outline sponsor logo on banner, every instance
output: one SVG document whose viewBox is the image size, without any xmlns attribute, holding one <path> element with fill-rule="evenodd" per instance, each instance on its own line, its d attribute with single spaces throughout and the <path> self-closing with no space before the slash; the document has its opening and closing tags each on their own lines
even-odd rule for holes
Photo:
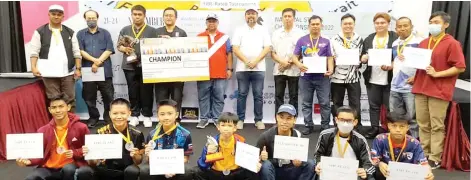
<svg viewBox="0 0 471 180">
<path fill-rule="evenodd" d="M 199 108 L 193 107 L 182 107 L 182 119 L 194 120 L 198 120 L 199 118 Z"/>
</svg>

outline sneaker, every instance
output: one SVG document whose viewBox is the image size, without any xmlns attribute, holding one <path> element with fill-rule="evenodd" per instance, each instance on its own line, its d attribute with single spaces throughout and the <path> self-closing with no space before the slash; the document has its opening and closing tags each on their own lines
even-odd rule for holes
<svg viewBox="0 0 471 180">
<path fill-rule="evenodd" d="M 200 129 L 204 129 L 209 123 L 210 122 L 206 119 L 201 119 L 197 125 L 196 128 Z"/>
<path fill-rule="evenodd" d="M 138 117 L 132 116 L 129 118 L 129 125 L 136 127 L 139 123 Z"/>
<path fill-rule="evenodd" d="M 302 132 L 303 135 L 308 135 L 314 132 L 314 127 L 309 127 L 309 126 L 305 128 Z"/>
<path fill-rule="evenodd" d="M 144 117 L 142 118 L 143 120 L 144 127 L 148 127 L 146 128 L 152 127 L 152 122 L 151 117 Z"/>
<path fill-rule="evenodd" d="M 431 168 L 432 169 L 439 169 L 441 167 L 441 163 L 440 162 L 436 162 L 432 160 L 430 160 L 428 161 Z"/>
<path fill-rule="evenodd" d="M 241 130 L 242 128 L 243 130 L 244 122 L 242 121 L 238 121 L 237 125 L 237 129 Z"/>
<path fill-rule="evenodd" d="M 218 123 L 218 122 L 217 118 L 216 120 L 213 120 L 213 125 L 217 127 Z"/>
<path fill-rule="evenodd" d="M 265 128 L 265 126 L 263 122 L 262 121 L 258 121 L 255 123 L 255 127 L 256 126 L 258 130 L 264 130 Z"/>
</svg>

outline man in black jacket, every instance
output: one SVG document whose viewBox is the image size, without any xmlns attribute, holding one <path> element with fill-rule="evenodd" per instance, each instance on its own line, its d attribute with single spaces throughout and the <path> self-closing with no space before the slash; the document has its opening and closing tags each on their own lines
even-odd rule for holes
<svg viewBox="0 0 471 180">
<path fill-rule="evenodd" d="M 355 116 L 356 114 L 355 110 L 347 106 L 344 106 L 337 109 L 337 115 L 335 119 L 338 127 L 325 130 L 321 132 L 316 146 L 316 150 L 314 157 L 317 163 L 315 170 L 319 176 L 321 173 L 321 156 L 322 156 L 359 160 L 359 167 L 357 171 L 358 179 L 374 180 L 375 167 L 372 165 L 369 150 L 370 149 L 366 140 L 362 135 L 353 130 L 353 128 L 358 122 Z"/>
<path fill-rule="evenodd" d="M 379 132 L 380 123 L 380 111 L 383 104 L 388 110 L 390 91 L 390 83 L 392 79 L 392 66 L 386 66 L 368 66 L 364 73 L 363 73 L 368 96 L 371 127 L 371 129 L 365 132 L 365 137 L 369 139 L 374 139 Z M 376 32 L 369 35 L 364 41 L 361 56 L 361 62 L 365 64 L 368 63 L 368 49 L 388 49 L 392 48 L 392 44 L 398 37 L 396 33 L 392 31 L 388 31 L 391 17 L 386 13 L 377 13 L 373 20 Z M 391 53 L 391 62 L 393 59 Z"/>
</svg>

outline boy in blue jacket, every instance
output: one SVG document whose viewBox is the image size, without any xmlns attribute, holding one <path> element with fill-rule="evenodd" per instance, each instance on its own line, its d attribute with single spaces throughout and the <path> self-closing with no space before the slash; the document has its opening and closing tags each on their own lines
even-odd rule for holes
<svg viewBox="0 0 471 180">
<path fill-rule="evenodd" d="M 228 112 L 223 112 L 218 120 L 217 128 L 220 134 L 215 137 L 216 142 L 208 143 L 203 149 L 202 154 L 197 163 L 199 167 L 195 167 L 194 174 L 194 179 L 201 180 L 250 180 L 258 178 L 256 174 L 235 164 L 235 160 L 236 142 L 245 142 L 244 138 L 238 134 L 234 134 L 237 129 L 236 126 L 239 119 L 236 114 Z M 261 165 L 259 162 L 258 169 L 260 169 Z"/>
</svg>

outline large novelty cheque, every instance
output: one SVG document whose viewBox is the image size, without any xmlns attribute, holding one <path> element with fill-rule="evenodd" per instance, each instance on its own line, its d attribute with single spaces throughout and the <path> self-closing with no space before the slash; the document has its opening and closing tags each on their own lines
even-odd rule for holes
<svg viewBox="0 0 471 180">
<path fill-rule="evenodd" d="M 143 83 L 179 82 L 184 81 L 196 81 L 209 80 L 209 62 L 207 37 L 176 37 L 172 38 L 146 38 L 141 40 L 141 56 L 143 79 Z"/>
</svg>

